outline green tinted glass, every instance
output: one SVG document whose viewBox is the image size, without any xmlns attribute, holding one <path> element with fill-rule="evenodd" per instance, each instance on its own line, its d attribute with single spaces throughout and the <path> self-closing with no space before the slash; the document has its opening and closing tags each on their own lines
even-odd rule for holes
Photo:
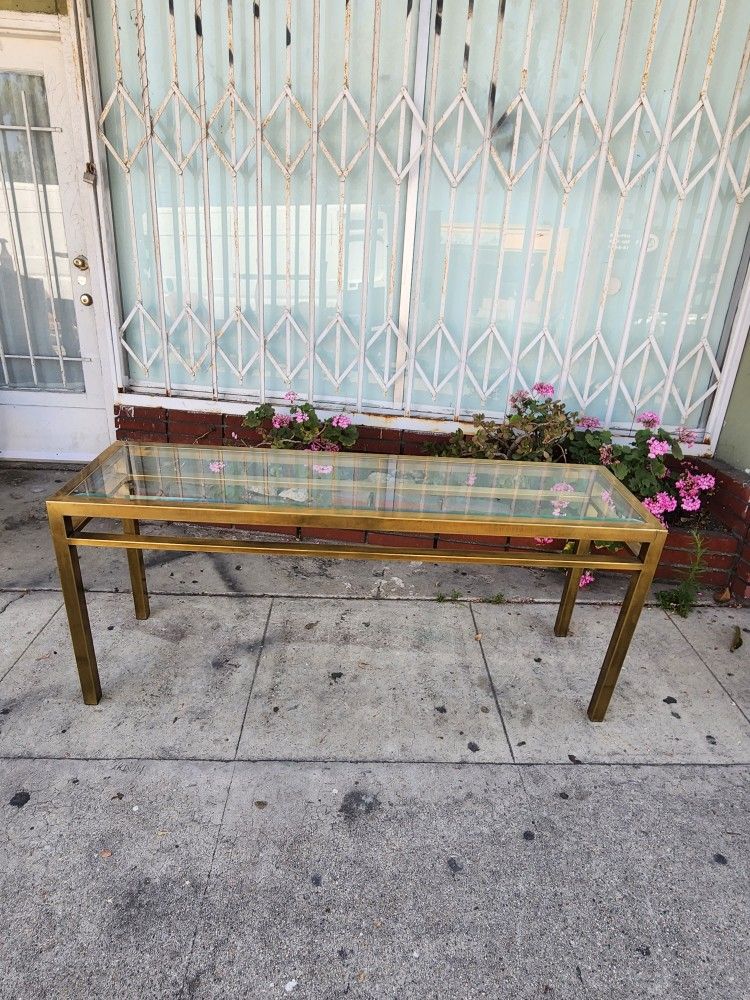
<svg viewBox="0 0 750 1000">
<path fill-rule="evenodd" d="M 342 453 L 131 443 L 124 443 L 76 488 L 75 495 L 92 497 L 179 500 L 292 509 L 386 512 L 392 514 L 431 514 L 470 519 L 520 519 L 645 524 L 648 518 L 642 506 L 604 468 L 572 465 Z"/>
</svg>

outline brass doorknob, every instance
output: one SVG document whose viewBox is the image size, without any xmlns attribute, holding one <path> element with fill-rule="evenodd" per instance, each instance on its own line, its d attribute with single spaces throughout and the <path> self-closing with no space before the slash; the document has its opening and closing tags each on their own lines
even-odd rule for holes
<svg viewBox="0 0 750 1000">
<path fill-rule="evenodd" d="M 88 261 L 86 257 L 82 255 L 79 255 L 74 258 L 72 262 L 74 267 L 75 267 L 79 270 L 84 271 L 88 269 Z"/>
<path fill-rule="evenodd" d="M 93 303 L 93 297 L 88 293 L 83 293 L 80 297 L 80 302 L 85 306 L 91 306 Z"/>
</svg>

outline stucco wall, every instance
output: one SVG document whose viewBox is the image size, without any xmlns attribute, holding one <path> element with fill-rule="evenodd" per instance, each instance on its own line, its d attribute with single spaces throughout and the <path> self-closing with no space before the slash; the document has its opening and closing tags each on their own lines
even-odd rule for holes
<svg viewBox="0 0 750 1000">
<path fill-rule="evenodd" d="M 750 470 L 750 335 L 745 346 L 730 402 L 715 453 L 716 457 L 742 471 Z"/>
</svg>

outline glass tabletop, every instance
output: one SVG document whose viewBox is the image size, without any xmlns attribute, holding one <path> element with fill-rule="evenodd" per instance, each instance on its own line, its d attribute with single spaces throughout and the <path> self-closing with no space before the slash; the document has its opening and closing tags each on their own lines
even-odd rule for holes
<svg viewBox="0 0 750 1000">
<path fill-rule="evenodd" d="M 453 519 L 531 519 L 543 521 L 586 521 L 648 525 L 646 509 L 603 467 L 540 463 L 243 448 L 136 443 L 123 443 L 101 461 L 73 491 L 73 496 L 120 499 L 186 501 L 247 506 L 260 508 L 318 510 L 449 516 Z"/>
</svg>

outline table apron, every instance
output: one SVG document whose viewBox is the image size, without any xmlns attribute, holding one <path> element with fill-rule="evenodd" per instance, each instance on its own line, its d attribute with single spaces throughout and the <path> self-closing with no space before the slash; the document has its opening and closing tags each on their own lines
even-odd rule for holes
<svg viewBox="0 0 750 1000">
<path fill-rule="evenodd" d="M 587 539 L 592 541 L 632 543 L 655 542 L 660 535 L 666 535 L 665 530 L 624 524 L 572 521 L 549 521 L 513 519 L 509 521 L 493 520 L 487 521 L 445 517 L 417 517 L 410 515 L 378 515 L 372 512 L 358 512 L 335 510 L 265 509 L 249 511 L 245 508 L 219 504 L 210 507 L 179 504 L 122 502 L 102 498 L 86 502 L 57 499 L 47 500 L 49 514 L 90 519 L 129 520 L 203 524 L 226 527 L 231 526 L 245 530 L 299 527 L 347 530 L 406 532 L 427 535 L 452 535 L 504 537 L 528 537 L 546 536 L 560 540 Z"/>
<path fill-rule="evenodd" d="M 605 554 L 592 554 L 580 555 L 573 553 L 492 549 L 475 546 L 459 549 L 434 549 L 348 544 L 334 545 L 311 542 L 269 542 L 228 538 L 190 538 L 175 536 L 98 532 L 74 532 L 68 536 L 68 544 L 78 546 L 171 551 L 217 552 L 282 555 L 291 556 L 332 557 L 462 563 L 494 563 L 527 567 L 556 568 L 582 568 L 628 572 L 641 572 L 644 563 L 635 558 L 622 558 Z"/>
</svg>

